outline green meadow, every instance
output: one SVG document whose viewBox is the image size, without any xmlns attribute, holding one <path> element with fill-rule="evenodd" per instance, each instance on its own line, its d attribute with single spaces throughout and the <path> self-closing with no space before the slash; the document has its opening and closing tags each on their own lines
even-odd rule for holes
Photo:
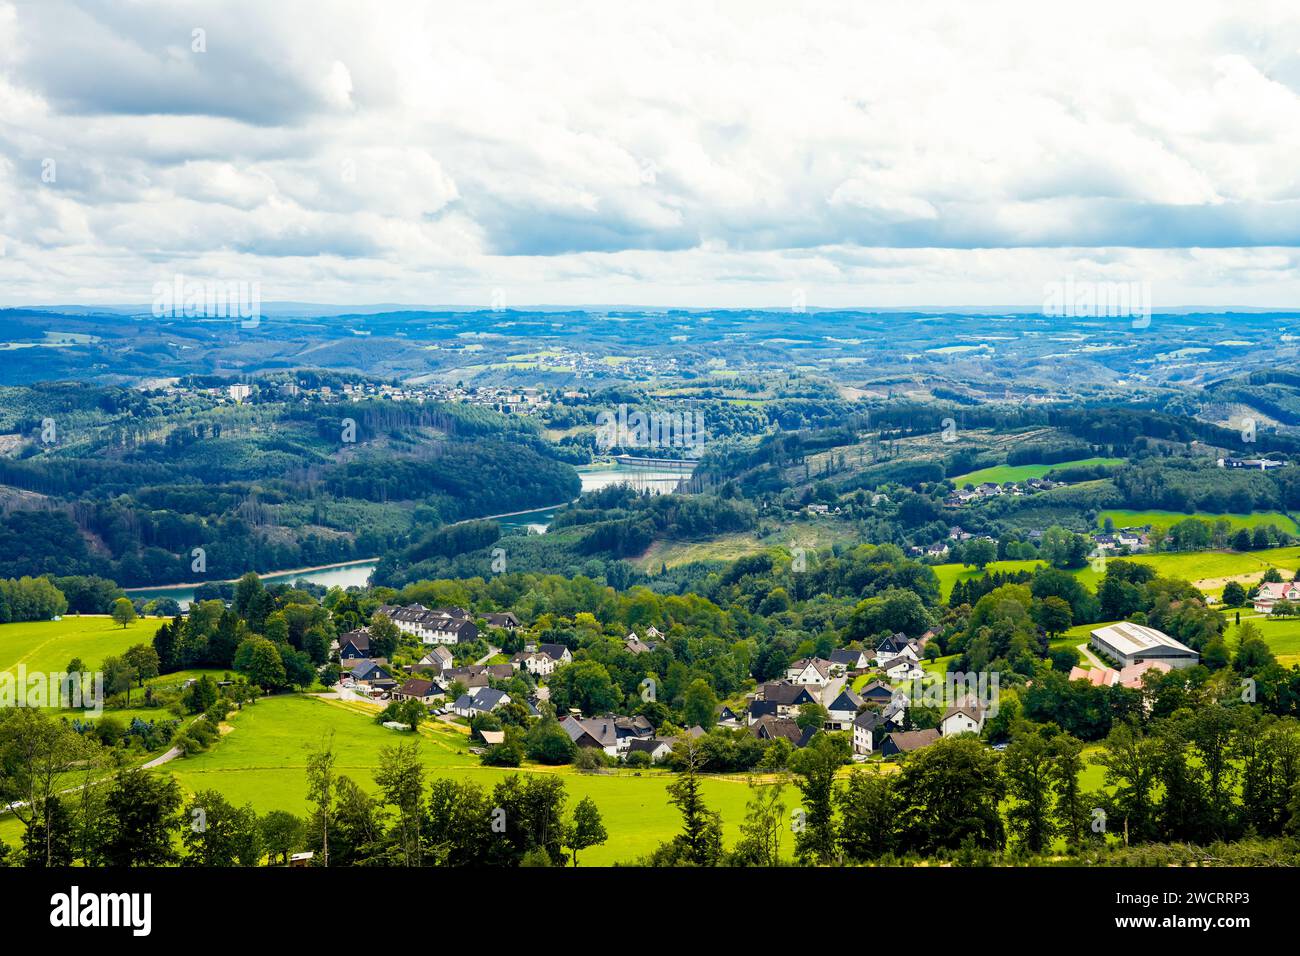
<svg viewBox="0 0 1300 956">
<path fill-rule="evenodd" d="M 1149 525 L 1154 528 L 1167 529 L 1178 522 L 1191 518 L 1215 522 L 1221 519 L 1228 520 L 1234 530 L 1242 528 L 1252 529 L 1269 524 L 1293 534 L 1300 533 L 1300 528 L 1292 518 L 1280 511 L 1261 511 L 1248 514 L 1234 513 L 1219 514 L 1200 512 L 1190 514 L 1159 510 L 1138 511 L 1130 510 L 1106 510 L 1098 514 L 1098 525 L 1104 527 L 1105 519 L 1110 518 L 1114 527 L 1119 528 Z"/>
<path fill-rule="evenodd" d="M 998 465 L 981 469 L 949 479 L 959 488 L 967 484 L 1018 482 L 1043 477 L 1053 470 L 1074 467 L 1111 466 L 1123 464 L 1125 460 L 1121 458 L 1092 457 L 1090 458 L 1052 464 Z"/>
<path fill-rule="evenodd" d="M 1259 630 L 1262 638 L 1277 658 L 1279 663 L 1285 667 L 1300 663 L 1300 619 L 1285 619 L 1262 615 L 1250 615 L 1242 613 L 1242 624 L 1249 622 Z M 1239 627 L 1231 623 L 1225 634 L 1225 639 L 1230 649 L 1235 651 L 1239 638 Z"/>
<path fill-rule="evenodd" d="M 1289 579 L 1300 567 L 1300 546 L 1247 552 L 1221 551 L 1177 552 L 1124 556 L 1110 555 L 1107 560 L 1123 560 L 1154 567 L 1160 575 L 1195 582 L 1205 582 L 1201 588 L 1207 593 L 1217 596 L 1222 590 L 1223 579 L 1242 576 L 1257 580 L 1270 567 L 1278 568 Z M 987 572 L 1001 572 L 1032 571 L 1044 562 L 1036 560 L 993 561 L 982 571 L 956 563 L 934 565 L 933 569 L 939 579 L 942 598 L 946 601 L 955 583 L 981 577 Z M 1071 572 L 1090 588 L 1096 589 L 1103 575 L 1090 564 Z"/>
<path fill-rule="evenodd" d="M 12 623 L 0 625 L 0 671 L 13 670 L 23 663 L 29 672 L 50 672 L 63 671 L 71 660 L 79 657 L 89 667 L 97 667 L 105 657 L 120 654 L 134 644 L 151 642 L 162 620 L 153 618 L 138 619 L 124 629 L 106 616 L 68 616 L 59 621 Z"/>
<path fill-rule="evenodd" d="M 942 599 L 946 601 L 951 593 L 954 585 L 958 582 L 983 577 L 986 573 L 1026 571 L 1031 572 L 1044 563 L 1040 560 L 1008 560 L 991 562 L 983 571 L 956 563 L 933 565 L 933 569 L 939 580 Z"/>
<path fill-rule="evenodd" d="M 417 739 L 411 733 L 390 730 L 373 722 L 373 710 L 365 706 L 298 695 L 264 698 L 230 718 L 231 730 L 209 751 L 165 765 L 187 793 L 212 788 L 237 804 L 250 803 L 261 813 L 279 808 L 304 815 L 308 812 L 306 768 L 307 755 L 332 734 L 337 769 L 373 793 L 380 748 Z M 521 771 L 483 767 L 468 750 L 468 736 L 443 724 L 423 725 L 418 735 L 421 757 L 429 776 L 454 776 L 490 787 L 511 772 L 557 773 L 563 776 L 571 807 L 584 796 L 590 796 L 600 809 L 611 838 L 605 845 L 583 852 L 580 862 L 599 865 L 628 860 L 648 852 L 680 830 L 680 817 L 665 793 L 672 776 L 661 771 L 585 774 L 568 767 L 525 766 Z M 738 778 L 710 778 L 704 783 L 709 805 L 722 813 L 727 843 L 736 840 L 748 795 L 747 783 Z M 790 788 L 790 807 L 797 805 L 797 792 Z"/>
</svg>

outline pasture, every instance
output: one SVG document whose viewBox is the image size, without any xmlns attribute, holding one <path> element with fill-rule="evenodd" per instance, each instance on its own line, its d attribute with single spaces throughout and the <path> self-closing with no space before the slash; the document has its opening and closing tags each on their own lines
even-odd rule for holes
<svg viewBox="0 0 1300 956">
<path fill-rule="evenodd" d="M 233 730 L 207 752 L 172 762 L 166 766 L 187 793 L 214 788 L 236 804 L 251 803 L 259 813 L 281 808 L 304 816 L 307 812 L 306 758 L 332 731 L 337 773 L 348 775 L 369 792 L 376 789 L 373 777 L 381 748 L 416 739 L 412 734 L 387 730 L 373 721 L 373 710 L 362 705 L 287 694 L 262 700 L 230 718 Z M 557 773 L 563 776 L 571 809 L 583 796 L 591 796 L 601 812 L 611 839 L 604 845 L 582 852 L 582 864 L 606 865 L 648 853 L 680 829 L 680 815 L 668 801 L 666 788 L 672 777 L 661 771 L 585 774 L 568 767 L 527 766 L 520 771 L 485 767 L 469 752 L 467 735 L 435 722 L 419 731 L 420 753 L 428 777 L 453 776 L 491 787 L 510 772 Z M 742 778 L 708 778 L 703 786 L 710 807 L 721 812 L 728 846 L 737 838 L 749 790 Z M 798 804 L 798 794 L 790 787 L 788 798 L 791 809 Z"/>
<path fill-rule="evenodd" d="M 1019 482 L 1034 478 L 1042 478 L 1053 470 L 1074 467 L 1111 466 L 1124 464 L 1125 458 L 1090 457 L 1090 458 L 1052 464 L 996 465 L 951 478 L 955 485 L 960 488 L 968 484 Z"/>
<path fill-rule="evenodd" d="M 59 621 L 22 622 L 0 625 L 0 671 L 15 670 L 19 664 L 24 664 L 29 672 L 62 672 L 73 658 L 80 658 L 88 667 L 95 668 L 107 657 L 120 654 L 133 644 L 150 643 L 163 618 L 141 618 L 123 628 L 106 616 L 68 616 Z"/>
</svg>

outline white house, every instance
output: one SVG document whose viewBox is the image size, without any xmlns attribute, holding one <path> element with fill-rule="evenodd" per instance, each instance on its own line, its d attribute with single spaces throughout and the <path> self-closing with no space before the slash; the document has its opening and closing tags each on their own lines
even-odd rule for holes
<svg viewBox="0 0 1300 956">
<path fill-rule="evenodd" d="M 878 666 L 883 666 L 887 663 L 901 656 L 907 657 L 915 662 L 920 660 L 919 648 L 916 642 L 909 639 L 900 632 L 886 638 L 876 647 L 875 659 Z"/>
<path fill-rule="evenodd" d="M 786 677 L 789 682 L 799 685 L 807 685 L 824 686 L 829 683 L 837 667 L 833 662 L 818 658 L 805 658 L 794 662 L 787 668 Z"/>
<path fill-rule="evenodd" d="M 978 701 L 971 697 L 956 703 L 947 710 L 940 724 L 940 733 L 945 737 L 966 733 L 979 733 L 983 728 L 985 720 L 986 710 Z"/>
<path fill-rule="evenodd" d="M 894 683 L 918 679 L 924 675 L 924 671 L 915 660 L 906 655 L 901 655 L 887 662 L 883 668 L 885 675 Z"/>
<path fill-rule="evenodd" d="M 825 729 L 833 731 L 841 731 L 846 730 L 856 717 L 859 709 L 863 706 L 863 700 L 851 690 L 845 688 L 834 700 L 827 705 L 827 718 Z"/>
<path fill-rule="evenodd" d="M 556 662 L 548 653 L 541 651 L 519 652 L 512 657 L 511 664 L 516 670 L 523 668 L 534 676 L 548 676 L 553 672 L 556 666 Z"/>
<path fill-rule="evenodd" d="M 511 703 L 511 699 L 507 693 L 488 687 L 479 687 L 465 693 L 453 703 L 452 710 L 456 715 L 467 718 L 471 718 L 481 713 L 488 713 L 500 706 Z"/>
<path fill-rule="evenodd" d="M 1277 601 L 1282 600 L 1294 603 L 1300 603 L 1300 582 L 1265 582 L 1260 585 L 1256 596 L 1253 601 L 1255 610 L 1260 613 L 1271 614 Z"/>
<path fill-rule="evenodd" d="M 865 710 L 853 719 L 852 727 L 853 731 L 853 748 L 855 753 L 861 755 L 870 754 L 874 749 L 874 733 L 883 720 L 881 715 L 871 710 Z"/>
</svg>

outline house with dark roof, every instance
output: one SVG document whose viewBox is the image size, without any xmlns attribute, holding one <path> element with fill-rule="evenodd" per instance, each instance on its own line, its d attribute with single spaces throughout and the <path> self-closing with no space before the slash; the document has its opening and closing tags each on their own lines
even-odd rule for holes
<svg viewBox="0 0 1300 956">
<path fill-rule="evenodd" d="M 799 727 L 796 721 L 792 719 L 769 716 L 764 716 L 750 726 L 748 730 L 761 740 L 774 740 L 779 738 L 786 739 L 796 747 L 804 747 L 817 732 L 819 728 L 811 727 L 804 729 Z"/>
<path fill-rule="evenodd" d="M 898 731 L 887 734 L 881 745 L 881 752 L 883 756 L 888 757 L 909 753 L 935 743 L 941 736 L 937 729 L 926 729 L 913 731 Z"/>
<path fill-rule="evenodd" d="M 858 711 L 864 707 L 864 701 L 850 689 L 846 687 L 840 693 L 827 707 L 827 720 L 825 724 L 825 729 L 833 731 L 842 731 L 847 729 L 857 715 Z"/>
<path fill-rule="evenodd" d="M 512 701 L 506 692 L 487 687 L 480 687 L 461 695 L 452 705 L 453 713 L 461 717 L 470 718 L 482 713 L 488 713 Z"/>
<path fill-rule="evenodd" d="M 503 613 L 490 613 L 482 615 L 483 620 L 490 627 L 501 629 L 508 631 L 513 631 L 521 626 L 518 618 L 511 612 L 505 612 Z"/>
<path fill-rule="evenodd" d="M 338 638 L 340 660 L 349 660 L 366 659 L 370 658 L 370 633 L 368 628 L 360 628 L 345 633 Z"/>
<path fill-rule="evenodd" d="M 870 665 L 871 659 L 870 655 L 863 649 L 840 648 L 831 652 L 829 660 L 833 663 L 843 668 L 846 672 L 864 669 Z"/>
<path fill-rule="evenodd" d="M 920 679 L 924 675 L 924 671 L 914 659 L 905 654 L 900 654 L 882 665 L 883 672 L 891 681 L 900 682 Z"/>
<path fill-rule="evenodd" d="M 470 618 L 469 612 L 458 607 L 428 609 L 416 603 L 405 607 L 385 605 L 376 610 L 376 614 L 385 614 L 400 631 L 415 638 L 425 644 L 449 644 L 468 643 L 478 639 L 478 629 Z"/>
<path fill-rule="evenodd" d="M 411 678 L 399 686 L 393 693 L 393 700 L 416 700 L 426 705 L 432 703 L 437 697 L 441 696 L 441 691 L 433 681 L 420 678 Z"/>
<path fill-rule="evenodd" d="M 584 718 L 570 715 L 560 722 L 576 746 L 598 746 L 614 757 L 626 752 L 634 739 L 650 739 L 654 733 L 653 726 L 647 718 L 641 715 L 630 717 L 607 715 L 590 718 Z"/>
<path fill-rule="evenodd" d="M 870 754 L 874 749 L 874 737 L 878 728 L 883 724 L 883 717 L 879 714 L 870 710 L 864 710 L 855 716 L 852 722 L 853 750 L 855 754 L 862 755 Z"/>
<path fill-rule="evenodd" d="M 908 656 L 913 662 L 920 661 L 920 652 L 918 644 L 899 631 L 881 640 L 876 648 L 875 657 L 877 666 L 883 666 L 901 656 Z"/>
<path fill-rule="evenodd" d="M 353 661 L 351 666 L 346 669 L 345 673 L 358 683 L 372 684 L 376 681 L 393 678 L 391 674 L 375 660 L 367 659 Z"/>
<path fill-rule="evenodd" d="M 473 670 L 465 667 L 444 669 L 438 676 L 438 681 L 445 687 L 449 687 L 453 682 L 458 682 L 467 689 L 475 689 L 489 686 L 490 682 L 488 674 L 480 670 Z"/>
<path fill-rule="evenodd" d="M 758 699 L 777 705 L 776 715 L 782 717 L 794 716 L 805 703 L 821 703 L 815 692 L 817 688 L 778 681 L 765 683 L 758 688 Z"/>
<path fill-rule="evenodd" d="M 544 653 L 550 656 L 557 665 L 571 663 L 573 659 L 572 654 L 568 647 L 562 644 L 554 643 L 542 643 L 537 646 L 536 650 Z"/>
<path fill-rule="evenodd" d="M 882 706 L 888 704 L 900 693 L 883 681 L 873 680 L 864 685 L 857 693 L 862 700 L 869 704 L 878 704 Z"/>
</svg>

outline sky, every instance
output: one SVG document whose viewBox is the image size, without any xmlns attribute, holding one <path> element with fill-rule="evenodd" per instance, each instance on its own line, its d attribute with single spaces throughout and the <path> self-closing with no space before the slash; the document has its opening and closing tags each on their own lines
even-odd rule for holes
<svg viewBox="0 0 1300 956">
<path fill-rule="evenodd" d="M 1300 307 L 1300 5 L 1293 2 L 905 2 L 737 3 L 513 2 L 73 2 L 0 2 L 0 305 L 149 302 L 154 285 L 175 280 L 257 283 L 262 301 L 483 305 L 588 304 L 759 308 L 1035 305 L 1060 282 L 1144 282 L 1157 305 Z"/>
</svg>

